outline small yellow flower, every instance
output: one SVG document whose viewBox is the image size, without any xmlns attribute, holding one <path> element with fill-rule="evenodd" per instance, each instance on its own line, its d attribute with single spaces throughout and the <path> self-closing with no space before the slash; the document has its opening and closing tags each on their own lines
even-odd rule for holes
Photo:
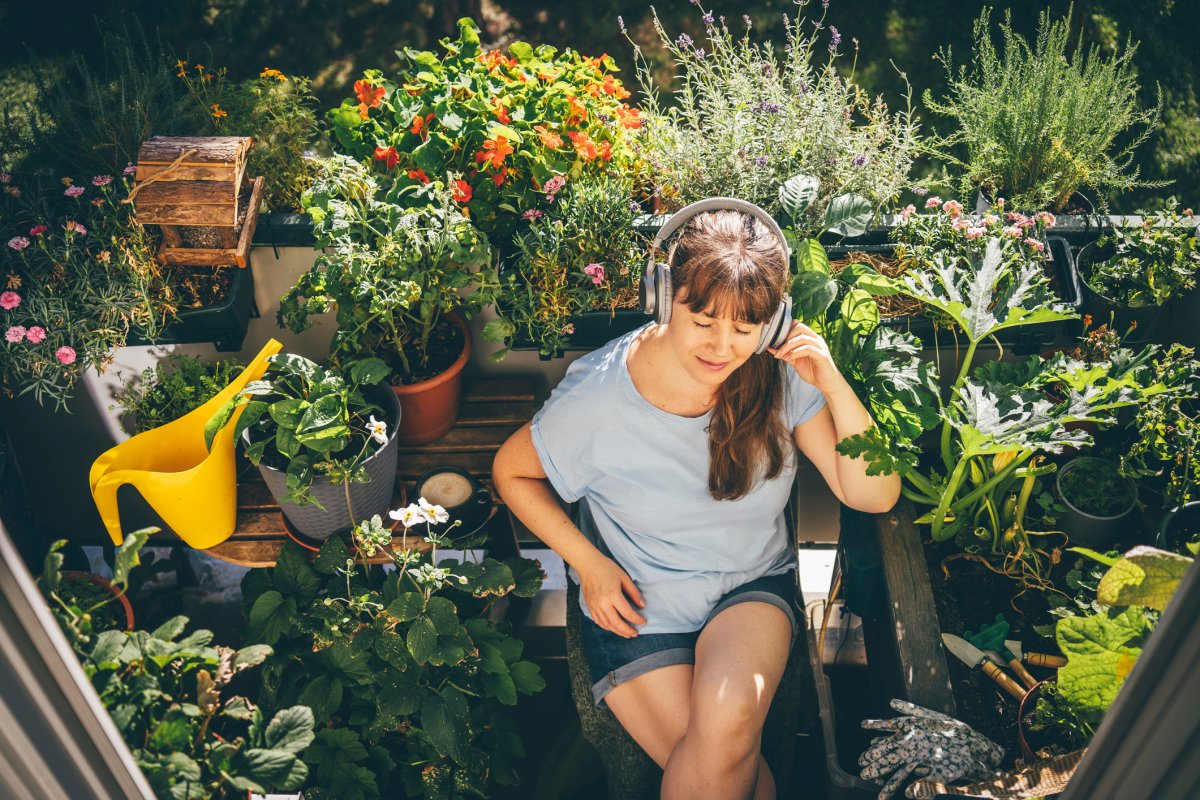
<svg viewBox="0 0 1200 800">
<path fill-rule="evenodd" d="M 6 288 L 13 290 L 21 288 L 22 282 L 21 277 L 13 273 L 6 273 Z"/>
<path fill-rule="evenodd" d="M 203 72 L 205 68 L 203 64 L 199 64 L 194 67 L 197 71 Z"/>
<path fill-rule="evenodd" d="M 264 78 L 268 77 L 273 78 L 281 82 L 285 82 L 287 79 L 285 75 L 279 70 L 271 68 L 264 68 L 260 74 L 260 78 Z"/>
<path fill-rule="evenodd" d="M 73 185 L 73 179 L 69 177 L 64 177 L 60 179 L 63 186 L 69 187 Z"/>
<path fill-rule="evenodd" d="M 111 255 L 109 251 L 102 251 L 95 256 L 98 262 L 105 263 L 109 263 L 111 259 Z"/>
<path fill-rule="evenodd" d="M 228 116 L 227 112 L 220 108 L 219 104 L 212 104 L 210 107 L 211 112 L 211 116 L 216 119 Z"/>
</svg>

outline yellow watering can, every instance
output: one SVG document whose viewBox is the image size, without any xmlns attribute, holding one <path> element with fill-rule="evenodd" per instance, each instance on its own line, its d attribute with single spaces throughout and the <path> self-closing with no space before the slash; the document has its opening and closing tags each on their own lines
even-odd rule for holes
<svg viewBox="0 0 1200 800">
<path fill-rule="evenodd" d="M 94 461 L 89 476 L 91 492 L 107 530 L 115 545 L 123 541 L 117 498 L 118 489 L 125 484 L 133 485 L 176 534 L 191 547 L 202 549 L 213 547 L 228 538 L 235 530 L 237 488 L 233 432 L 236 425 L 228 423 L 217 434 L 209 451 L 205 445 L 204 425 L 217 410 L 266 371 L 268 357 L 280 351 L 282 343 L 272 338 L 236 379 L 206 403 L 178 419 L 135 436 L 111 448 Z M 245 407 L 239 407 L 229 422 L 234 423 Z"/>
</svg>

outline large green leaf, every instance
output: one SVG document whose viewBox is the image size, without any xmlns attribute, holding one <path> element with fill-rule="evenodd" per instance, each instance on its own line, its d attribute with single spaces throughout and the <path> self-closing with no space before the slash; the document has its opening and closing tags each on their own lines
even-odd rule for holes
<svg viewBox="0 0 1200 800">
<path fill-rule="evenodd" d="M 869 334 L 879 325 L 880 315 L 878 307 L 872 295 L 861 289 L 854 288 L 848 291 L 843 297 L 840 310 L 841 318 L 854 333 L 860 336 L 865 336 Z"/>
<path fill-rule="evenodd" d="M 822 318 L 829 307 L 837 297 L 838 287 L 834 279 L 816 269 L 812 271 L 801 271 L 794 279 L 791 291 L 794 312 L 799 320 L 810 322 Z"/>
<path fill-rule="evenodd" d="M 344 688 L 342 681 L 332 674 L 323 674 L 312 679 L 304 688 L 296 700 L 301 704 L 310 707 L 317 723 L 323 723 L 329 720 L 338 710 L 342 704 Z"/>
<path fill-rule="evenodd" d="M 429 662 L 431 656 L 437 644 L 437 632 L 434 623 L 428 616 L 420 615 L 413 622 L 408 632 L 406 640 L 410 654 L 418 665 L 423 665 Z"/>
<path fill-rule="evenodd" d="M 314 740 L 314 719 L 311 709 L 305 706 L 294 706 L 278 712 L 268 725 L 265 732 L 265 742 L 268 748 L 298 754 L 304 751 Z"/>
<path fill-rule="evenodd" d="M 442 755 L 453 759 L 457 762 L 463 762 L 466 750 L 470 740 L 469 708 L 462 693 L 452 686 L 447 686 L 441 693 L 428 695 L 423 699 L 420 718 L 421 726 L 433 745 Z"/>
<path fill-rule="evenodd" d="M 391 603 L 387 606 L 386 613 L 402 622 L 411 621 L 424 611 L 425 607 L 424 597 L 418 592 L 407 592 L 401 594 Z"/>
<path fill-rule="evenodd" d="M 1110 606 L 1143 606 L 1160 611 L 1164 611 L 1194 559 L 1148 546 L 1138 546 L 1131 550 L 1107 571 L 1098 585 L 1097 600 L 1102 604 Z"/>
<path fill-rule="evenodd" d="M 873 216 L 873 208 L 870 202 L 862 196 L 851 194 L 843 194 L 832 199 L 826 211 L 824 225 L 829 231 L 844 236 L 859 236 L 865 234 Z"/>
<path fill-rule="evenodd" d="M 370 386 L 380 383 L 391 374 L 391 368 L 380 358 L 369 358 L 353 362 L 350 371 L 351 382 L 361 386 Z"/>
<path fill-rule="evenodd" d="M 797 242 L 795 254 L 797 269 L 798 273 L 814 272 L 827 277 L 832 275 L 830 264 L 827 252 L 816 238 L 808 238 Z"/>
<path fill-rule="evenodd" d="M 294 598 L 298 607 L 307 605 L 315 598 L 320 582 L 319 576 L 310 564 L 300 547 L 289 541 L 282 547 L 274 569 L 274 586 L 284 595 Z"/>
<path fill-rule="evenodd" d="M 444 597 L 434 596 L 428 600 L 427 612 L 439 635 L 452 635 L 461 633 L 462 625 L 458 617 L 456 608 L 450 600 Z"/>
<path fill-rule="evenodd" d="M 870 265 L 864 262 L 852 262 L 844 267 L 839 274 L 839 278 L 845 283 L 855 288 L 863 289 L 874 296 L 890 296 L 898 294 L 902 291 L 898 283 L 893 279 L 881 274 Z"/>
<path fill-rule="evenodd" d="M 798 174 L 785 181 L 779 190 L 779 198 L 781 206 L 785 213 L 794 221 L 798 220 L 817 198 L 821 184 L 817 177 L 805 174 Z"/>
<path fill-rule="evenodd" d="M 246 633 L 249 640 L 274 645 L 284 633 L 288 631 L 296 618 L 297 610 L 296 601 L 291 597 L 285 597 L 277 590 L 269 590 L 259 596 L 250 610 L 248 626 Z"/>
<path fill-rule="evenodd" d="M 386 670 L 376 675 L 375 680 L 379 687 L 377 698 L 380 709 L 387 713 L 397 717 L 403 717 L 416 713 L 421 705 L 422 688 L 407 673 L 394 670 Z"/>
<path fill-rule="evenodd" d="M 541 674 L 538 666 L 531 661 L 519 661 L 511 664 L 511 673 L 518 690 L 525 694 L 532 694 L 545 688 L 545 681 Z"/>
<path fill-rule="evenodd" d="M 340 765 L 346 765 L 365 760 L 367 756 L 367 750 L 356 733 L 344 728 L 326 728 L 317 733 L 314 741 L 305 753 L 306 761 L 317 768 L 317 778 L 320 783 L 327 785 L 332 781 L 335 770 Z"/>
<path fill-rule="evenodd" d="M 1057 683 L 1063 698 L 1082 716 L 1095 724 L 1099 723 L 1141 653 L 1141 641 L 1149 629 L 1145 613 L 1141 608 L 1131 607 L 1115 615 L 1102 614 L 1086 617 L 1072 617 L 1061 619 L 1056 623 L 1056 639 L 1062 651 L 1068 658 L 1068 663 L 1058 671 Z"/>
<path fill-rule="evenodd" d="M 298 758 L 294 753 L 283 750 L 256 748 L 251 748 L 244 753 L 242 759 L 245 776 L 264 786 L 276 786 L 287 781 L 294 769 Z"/>
<path fill-rule="evenodd" d="M 150 534 L 158 532 L 159 528 L 142 528 L 127 535 L 117 549 L 114 557 L 113 574 L 113 583 L 120 587 L 126 586 L 132 569 L 140 565 L 140 551 L 146 542 Z"/>
<path fill-rule="evenodd" d="M 344 399 L 336 394 L 326 394 L 315 401 L 304 413 L 299 424 L 296 429 L 297 438 L 310 438 L 314 434 L 330 429 L 331 427 L 344 425 L 346 421 L 346 409 Z"/>
</svg>

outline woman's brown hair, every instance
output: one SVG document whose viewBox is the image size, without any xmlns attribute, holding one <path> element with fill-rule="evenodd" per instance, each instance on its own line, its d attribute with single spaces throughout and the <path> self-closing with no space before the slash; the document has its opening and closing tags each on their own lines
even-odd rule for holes
<svg viewBox="0 0 1200 800">
<path fill-rule="evenodd" d="M 692 311 L 724 316 L 754 324 L 768 322 L 781 302 L 789 276 L 786 252 L 778 237 L 762 222 L 749 215 L 730 210 L 702 213 L 686 223 L 669 252 L 673 292 Z M 781 364 L 769 353 L 754 354 L 730 375 L 720 387 L 708 431 L 710 456 L 709 491 L 716 500 L 737 499 L 746 495 L 757 480 L 777 478 L 783 468 L 789 451 L 784 447 L 791 439 L 782 418 L 784 384 Z"/>
</svg>

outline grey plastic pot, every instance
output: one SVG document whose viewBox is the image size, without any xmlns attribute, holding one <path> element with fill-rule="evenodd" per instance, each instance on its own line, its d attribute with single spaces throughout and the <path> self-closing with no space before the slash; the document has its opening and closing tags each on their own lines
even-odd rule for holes
<svg viewBox="0 0 1200 800">
<path fill-rule="evenodd" d="M 1078 457 L 1069 462 L 1058 471 L 1056 479 L 1056 492 L 1066 508 L 1065 517 L 1065 526 L 1072 543 L 1095 549 L 1108 545 L 1118 534 L 1124 526 L 1126 520 L 1137 505 L 1137 484 L 1129 479 L 1125 479 L 1132 490 L 1132 499 L 1128 506 L 1118 514 L 1109 516 L 1098 516 L 1078 508 L 1069 496 L 1063 491 L 1064 478 L 1077 468 L 1090 463 L 1110 463 L 1102 459 L 1091 457 Z"/>
<path fill-rule="evenodd" d="M 1193 501 L 1176 507 L 1169 511 L 1163 518 L 1159 526 L 1157 534 L 1157 546 L 1162 549 L 1183 554 L 1189 554 L 1183 546 L 1188 541 L 1187 536 L 1200 530 L 1200 501 Z"/>
<path fill-rule="evenodd" d="M 1111 249 L 1101 248 L 1095 241 L 1082 247 L 1077 257 L 1077 267 L 1080 277 L 1083 305 L 1083 311 L 1091 315 L 1095 326 L 1107 323 L 1111 316 L 1116 331 L 1124 336 L 1125 342 L 1136 343 L 1151 341 L 1172 309 L 1171 300 L 1160 306 L 1130 306 L 1115 302 L 1093 288 L 1088 281 L 1093 263 L 1100 262 L 1112 255 Z M 1128 329 L 1134 322 L 1137 326 L 1132 332 Z"/>
<path fill-rule="evenodd" d="M 401 414 L 400 401 L 387 383 L 362 388 L 364 396 L 382 407 L 388 421 L 389 441 L 363 463 L 370 480 L 366 483 L 335 484 L 323 476 L 315 476 L 309 493 L 325 510 L 313 504 L 299 505 L 281 500 L 287 493 L 285 472 L 264 464 L 258 466 L 264 480 L 288 520 L 297 531 L 312 540 L 323 541 L 336 533 L 350 530 L 355 524 L 376 514 L 384 514 L 388 509 L 395 483 L 398 448 L 396 434 Z M 351 503 L 348 511 L 347 492 Z"/>
</svg>

